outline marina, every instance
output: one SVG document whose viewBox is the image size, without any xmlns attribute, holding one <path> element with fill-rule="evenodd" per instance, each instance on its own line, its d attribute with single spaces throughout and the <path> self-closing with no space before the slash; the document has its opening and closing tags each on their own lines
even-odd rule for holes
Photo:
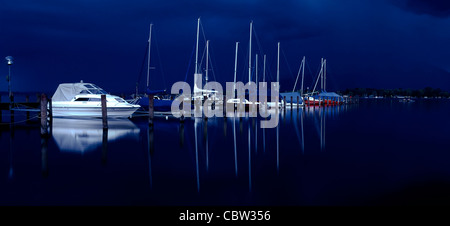
<svg viewBox="0 0 450 226">
<path fill-rule="evenodd" d="M 118 207 L 111 215 L 102 215 L 97 211 L 57 209 L 55 218 L 41 218 L 49 214 L 32 210 L 35 216 L 15 207 L 17 213 L 31 221 L 64 218 L 90 222 L 92 215 L 118 223 L 117 218 L 124 218 L 126 223 L 141 222 L 174 224 L 185 223 L 258 223 L 280 225 L 279 221 L 303 222 L 328 220 L 333 224 L 376 219 L 384 222 L 398 215 L 402 222 L 424 214 L 409 213 L 407 217 L 392 211 L 388 214 L 358 207 L 368 214 L 330 209 L 334 216 L 315 206 L 433 206 L 450 204 L 449 127 L 450 97 L 449 30 L 450 5 L 426 0 L 350 1 L 123 1 L 117 0 L 109 2 L 97 1 L 50 2 L 6 1 L 0 8 L 3 23 L 0 32 L 0 133 L 0 206 L 69 206 L 73 207 L 138 206 L 142 214 L 128 207 L 129 213 Z"/>
</svg>

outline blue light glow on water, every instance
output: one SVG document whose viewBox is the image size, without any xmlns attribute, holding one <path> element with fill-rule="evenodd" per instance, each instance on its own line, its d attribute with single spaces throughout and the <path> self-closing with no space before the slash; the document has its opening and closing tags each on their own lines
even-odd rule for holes
<svg viewBox="0 0 450 226">
<path fill-rule="evenodd" d="M 88 120 L 55 118 L 51 130 L 51 137 L 47 139 L 41 138 L 37 120 L 24 124 L 25 113 L 17 113 L 14 119 L 17 123 L 10 127 L 7 123 L 10 119 L 9 111 L 2 111 L 2 124 L 0 131 L 0 205 L 254 205 L 370 205 L 385 204 L 450 203 L 450 196 L 447 191 L 450 187 L 450 139 L 448 114 L 450 110 L 450 100 L 418 100 L 413 103 L 400 103 L 396 100 L 385 99 L 381 100 L 363 100 L 358 104 L 321 108 L 306 107 L 302 110 L 287 110 L 281 114 L 279 128 L 261 130 L 259 120 L 254 118 L 233 118 L 187 119 L 183 124 L 176 120 L 158 119 L 150 130 L 145 117 L 128 120 L 110 120 L 108 134 L 103 133 L 101 120 Z"/>
</svg>

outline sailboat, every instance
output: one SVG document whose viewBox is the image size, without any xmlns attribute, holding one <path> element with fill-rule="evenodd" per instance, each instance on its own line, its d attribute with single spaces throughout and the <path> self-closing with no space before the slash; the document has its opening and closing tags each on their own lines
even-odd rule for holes
<svg viewBox="0 0 450 226">
<path fill-rule="evenodd" d="M 149 104 L 149 96 L 153 96 L 154 111 L 159 112 L 167 112 L 171 111 L 171 106 L 173 102 L 173 100 L 171 99 L 163 98 L 162 95 L 167 94 L 165 90 L 151 90 L 149 80 L 150 82 L 150 74 L 151 66 L 150 62 L 151 56 L 151 49 L 152 29 L 153 25 L 151 22 L 150 27 L 150 29 L 148 43 L 148 52 L 147 71 L 147 75 L 146 90 L 145 95 L 140 96 L 136 93 L 135 102 L 138 103 L 144 110 L 148 110 Z"/>
<path fill-rule="evenodd" d="M 312 92 L 307 94 L 306 97 L 305 104 L 310 105 L 333 105 L 342 104 L 343 102 L 343 97 L 334 92 L 327 92 L 326 89 L 326 59 L 321 58 L 321 69 L 318 76 L 314 87 Z M 320 91 L 316 91 L 316 89 L 317 85 L 320 79 L 321 83 Z"/>
<path fill-rule="evenodd" d="M 215 90 L 211 90 L 203 89 L 203 87 L 199 87 L 196 85 L 200 83 L 201 82 L 196 80 L 200 77 L 203 81 L 203 75 L 199 70 L 198 56 L 199 44 L 200 21 L 199 17 L 197 23 L 196 44 L 196 57 L 195 61 L 194 78 L 194 86 L 192 99 L 193 101 L 198 100 L 202 101 L 202 102 L 207 99 L 217 99 L 216 94 L 219 93 Z M 206 59 L 205 80 L 206 84 L 208 82 L 209 62 L 209 40 L 207 40 L 206 43 L 206 55 L 207 53 Z M 203 84 L 202 81 L 201 84 Z"/>
<path fill-rule="evenodd" d="M 279 103 L 272 101 L 271 92 L 271 91 L 269 88 L 267 91 L 267 106 L 271 107 L 272 108 L 276 107 L 278 104 L 278 108 L 282 108 L 284 106 L 284 102 L 281 95 L 279 95 L 278 102 Z M 280 42 L 278 42 L 277 55 L 277 81 L 279 85 L 279 74 L 280 74 L 279 70 L 280 48 Z"/>
<path fill-rule="evenodd" d="M 293 92 L 289 92 L 281 93 L 281 95 L 286 101 L 286 105 L 288 105 L 293 107 L 297 107 L 297 99 L 298 101 L 298 106 L 301 107 L 303 106 L 303 88 L 304 74 L 305 62 L 305 58 L 304 56 L 301 62 L 297 77 L 294 84 L 292 91 Z M 295 89 L 301 72 L 302 76 L 302 78 L 300 92 L 296 92 Z"/>
<path fill-rule="evenodd" d="M 245 98 L 242 99 L 242 103 L 240 98 L 235 96 L 232 98 L 227 100 L 227 104 L 233 104 L 237 108 L 240 104 L 244 105 L 246 110 L 248 110 L 252 107 L 257 107 L 262 103 L 260 97 L 256 94 L 259 101 L 253 102 L 249 101 L 250 97 L 250 93 L 246 92 L 245 94 Z M 249 43 L 249 48 L 248 79 L 248 83 L 252 82 L 251 78 L 252 72 L 252 41 L 253 25 L 253 21 L 250 22 Z M 269 87 L 266 94 L 267 100 L 267 106 L 274 107 L 276 106 L 276 103 L 271 101 L 271 91 Z M 239 42 L 236 42 L 235 60 L 234 77 L 234 83 L 236 83 L 237 61 L 237 57 Z M 258 88 L 258 64 L 257 66 L 258 60 L 258 55 L 257 53 L 255 61 L 256 65 L 255 67 L 256 71 L 256 84 Z M 263 82 L 265 82 L 265 75 L 266 55 L 264 55 L 264 72 Z M 283 105 L 280 95 L 279 100 L 278 106 L 280 109 Z M 279 74 L 279 51 L 278 53 L 278 65 L 277 70 L 278 76 Z M 279 76 L 277 77 L 277 82 L 279 82 Z"/>
</svg>

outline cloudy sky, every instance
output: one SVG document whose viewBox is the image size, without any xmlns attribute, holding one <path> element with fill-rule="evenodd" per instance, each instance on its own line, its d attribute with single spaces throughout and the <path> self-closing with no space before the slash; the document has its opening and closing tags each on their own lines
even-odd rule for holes
<svg viewBox="0 0 450 226">
<path fill-rule="evenodd" d="M 12 70 L 12 85 L 14 91 L 43 91 L 52 93 L 60 83 L 84 81 L 94 83 L 111 92 L 134 92 L 137 81 L 143 91 L 146 81 L 145 56 L 149 31 L 149 23 L 153 23 L 151 66 L 155 68 L 151 72 L 150 86 L 154 89 L 169 88 L 177 81 L 193 82 L 194 61 L 192 53 L 195 42 L 197 18 L 201 17 L 202 27 L 200 43 L 200 57 L 202 57 L 206 39 L 210 40 L 211 67 L 209 79 L 224 83 L 233 80 L 235 42 L 240 42 L 238 70 L 238 80 L 248 82 L 249 22 L 254 21 L 252 54 L 267 54 L 267 80 L 275 80 L 277 42 L 281 42 L 280 77 L 282 90 L 292 90 L 302 56 L 306 56 L 305 85 L 311 87 L 319 69 L 321 57 L 327 58 L 327 87 L 329 91 L 357 87 L 380 88 L 422 88 L 429 86 L 450 90 L 450 3 L 436 0 L 302 0 L 192 0 L 188 1 L 174 0 L 131 0 L 127 1 L 101 0 L 53 0 L 43 1 L 21 0 L 8 1 L 2 0 L 0 10 L 0 56 L 3 62 L 0 67 L 0 91 L 7 91 L 7 84 L 5 78 L 8 73 L 5 56 L 12 55 L 15 60 Z M 259 61 L 262 71 L 262 56 Z"/>
</svg>

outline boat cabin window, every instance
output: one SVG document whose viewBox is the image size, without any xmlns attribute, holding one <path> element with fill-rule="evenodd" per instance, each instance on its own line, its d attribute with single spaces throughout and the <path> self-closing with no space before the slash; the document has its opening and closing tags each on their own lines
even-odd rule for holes
<svg viewBox="0 0 450 226">
<path fill-rule="evenodd" d="M 126 101 L 121 98 L 115 98 L 115 100 L 116 100 L 120 103 L 126 103 Z"/>
<path fill-rule="evenodd" d="M 82 98 L 78 98 L 74 101 L 82 101 L 86 102 L 85 101 L 95 102 L 99 102 L 102 100 L 99 98 L 90 98 L 80 97 Z"/>
</svg>

